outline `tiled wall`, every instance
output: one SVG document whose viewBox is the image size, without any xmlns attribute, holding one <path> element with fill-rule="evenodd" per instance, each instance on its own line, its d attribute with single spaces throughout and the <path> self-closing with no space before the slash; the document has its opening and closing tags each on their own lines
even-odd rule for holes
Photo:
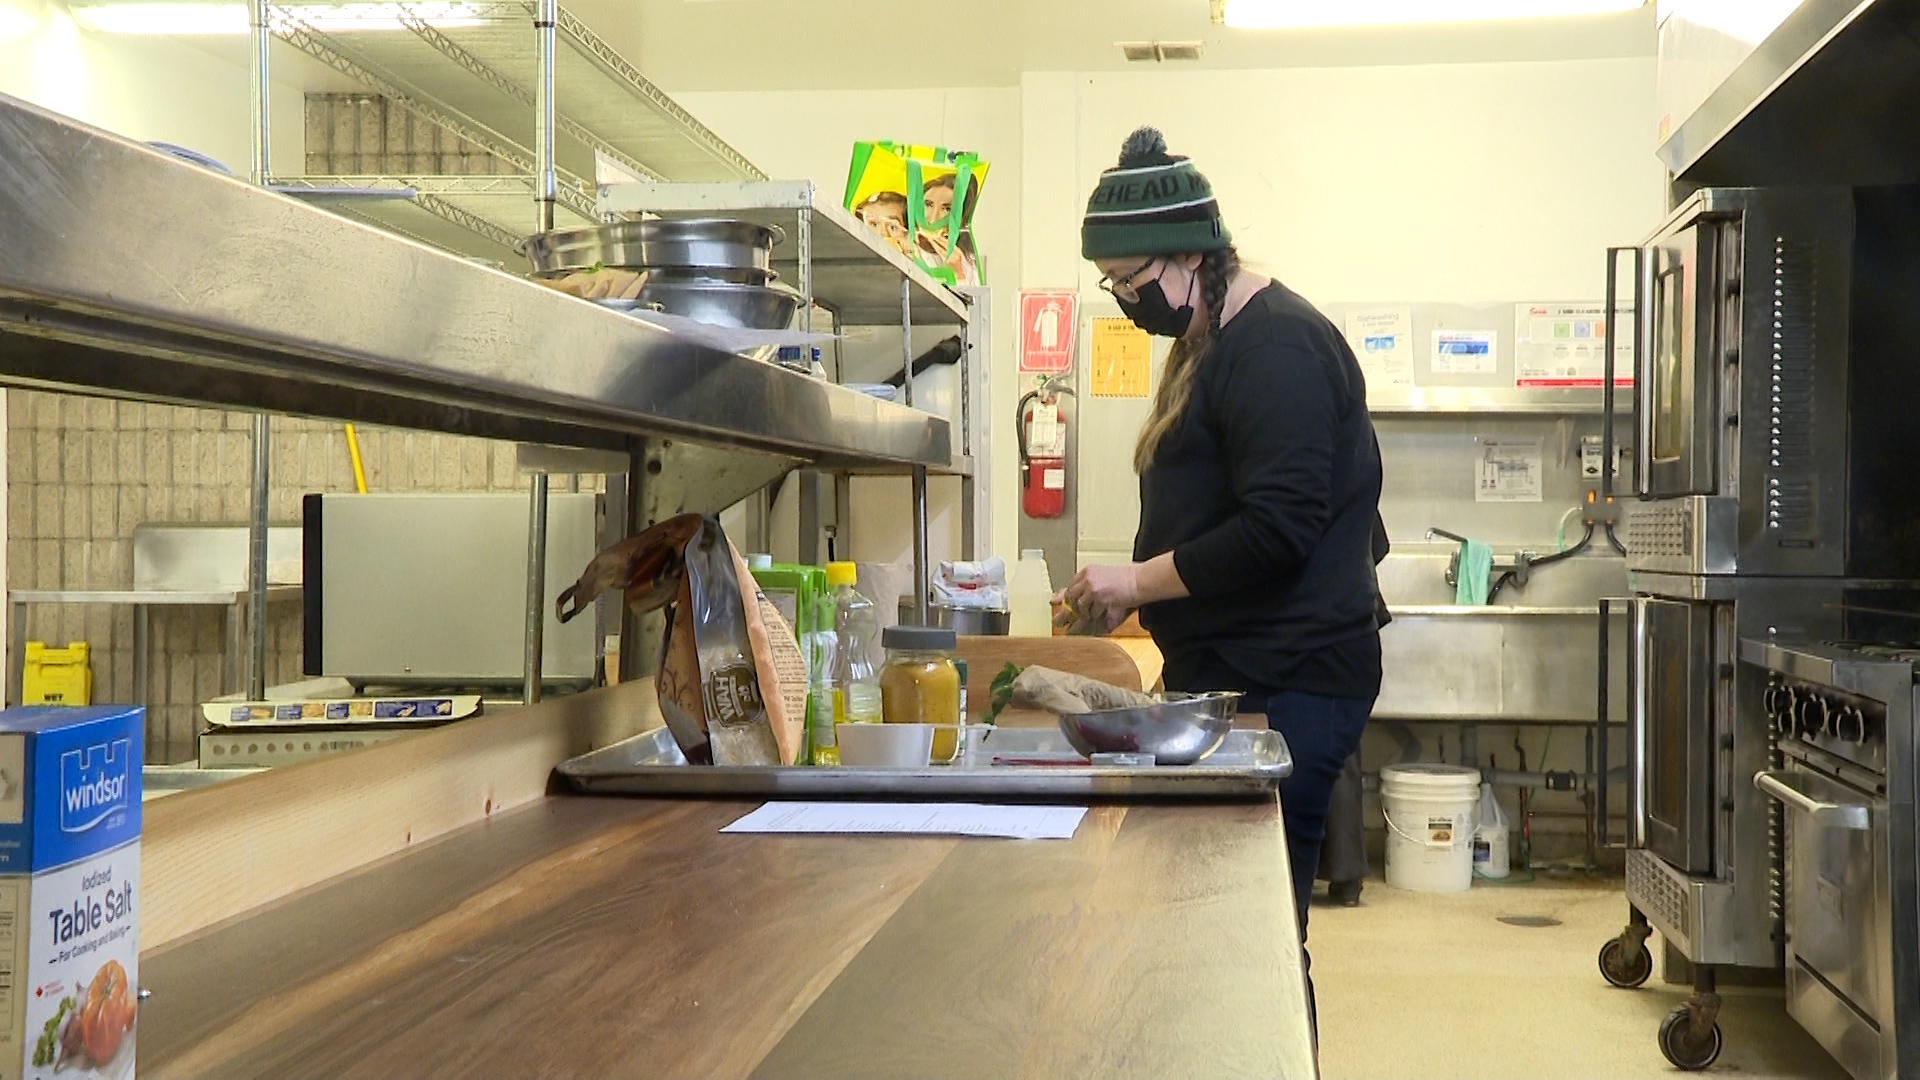
<svg viewBox="0 0 1920 1080">
<path fill-rule="evenodd" d="M 64 591 L 130 588 L 132 528 L 141 522 L 244 523 L 249 519 L 250 414 L 109 401 L 29 391 L 7 392 L 8 588 Z M 192 757 L 197 705 L 223 693 L 224 613 L 216 609 L 155 610 L 150 623 L 148 761 L 176 761 Z M 369 491 L 524 491 L 512 445 L 451 436 L 358 428 Z M 297 524 L 304 492 L 354 489 L 344 431 L 338 424 L 278 418 L 273 423 L 273 470 L 269 513 L 274 524 Z M 131 610 L 124 607 L 49 605 L 29 608 L 26 638 L 56 644 L 85 640 L 93 647 L 96 701 L 134 701 Z M 270 625 L 270 681 L 299 678 L 301 639 L 297 608 L 277 610 Z"/>
<path fill-rule="evenodd" d="M 305 96 L 305 165 L 308 176 L 367 175 L 407 176 L 512 174 L 520 170 L 449 131 L 389 103 L 383 96 L 358 93 L 324 94 L 316 93 Z"/>
</svg>

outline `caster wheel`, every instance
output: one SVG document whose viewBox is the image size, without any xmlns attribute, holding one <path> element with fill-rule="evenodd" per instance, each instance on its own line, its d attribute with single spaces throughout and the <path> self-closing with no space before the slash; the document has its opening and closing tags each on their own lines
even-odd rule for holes
<svg viewBox="0 0 1920 1080">
<path fill-rule="evenodd" d="M 1710 1036 L 1704 1039 L 1694 1037 L 1690 1011 L 1684 1006 L 1671 1012 L 1662 1023 L 1659 1033 L 1660 1048 L 1670 1063 L 1681 1070 L 1694 1071 L 1705 1069 L 1716 1060 L 1723 1046 L 1722 1032 L 1717 1022 L 1711 1028 Z"/>
<path fill-rule="evenodd" d="M 1630 950 L 1620 938 L 1608 940 L 1599 952 L 1598 961 L 1599 969 L 1608 983 L 1618 988 L 1633 989 L 1642 986 L 1652 974 L 1653 962 L 1649 949 L 1642 943 Z"/>
</svg>

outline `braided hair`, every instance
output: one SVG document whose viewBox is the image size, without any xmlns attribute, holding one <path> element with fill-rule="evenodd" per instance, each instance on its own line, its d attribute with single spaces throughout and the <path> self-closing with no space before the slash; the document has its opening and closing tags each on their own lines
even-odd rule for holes
<svg viewBox="0 0 1920 1080">
<path fill-rule="evenodd" d="M 1151 463 L 1165 437 L 1185 416 L 1198 369 L 1209 354 L 1220 333 L 1228 289 L 1240 262 L 1236 250 L 1230 247 L 1204 253 L 1195 272 L 1201 297 L 1207 309 L 1208 324 L 1204 335 L 1177 338 L 1170 348 L 1150 412 L 1141 430 L 1134 456 L 1135 472 L 1143 472 Z"/>
</svg>

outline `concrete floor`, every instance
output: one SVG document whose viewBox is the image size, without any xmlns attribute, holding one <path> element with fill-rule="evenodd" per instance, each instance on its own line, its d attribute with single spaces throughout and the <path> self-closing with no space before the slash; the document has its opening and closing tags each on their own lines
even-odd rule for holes
<svg viewBox="0 0 1920 1080">
<path fill-rule="evenodd" d="M 1391 889 L 1377 878 L 1366 883 L 1359 909 L 1337 908 L 1317 901 L 1310 917 L 1310 948 L 1318 997 L 1322 1071 L 1326 1078 L 1445 1077 L 1678 1077 L 1657 1046 L 1658 1024 L 1687 995 L 1687 987 L 1664 985 L 1658 972 L 1637 992 L 1610 988 L 1597 972 L 1597 951 L 1625 923 L 1627 908 L 1620 882 L 1578 880 L 1506 886 L 1477 885 L 1464 895 L 1417 894 Z M 1728 987 L 1720 1019 L 1726 1046 L 1709 1075 L 1846 1079 L 1846 1073 L 1785 1013 L 1780 989 Z M 1500 923 L 1504 915 L 1559 919 L 1559 925 L 1529 929 Z"/>
</svg>

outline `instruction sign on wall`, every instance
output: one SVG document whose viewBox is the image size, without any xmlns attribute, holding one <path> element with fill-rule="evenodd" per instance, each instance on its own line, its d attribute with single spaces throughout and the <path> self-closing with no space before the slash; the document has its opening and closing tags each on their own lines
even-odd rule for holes
<svg viewBox="0 0 1920 1080">
<path fill-rule="evenodd" d="M 1385 386 L 1413 386 L 1413 371 L 1416 348 L 1413 336 L 1413 317 L 1409 306 L 1350 311 L 1345 318 L 1345 336 L 1361 368 L 1369 389 Z"/>
<path fill-rule="evenodd" d="M 1521 389 L 1598 389 L 1602 386 L 1607 342 L 1607 325 L 1605 304 L 1536 303 L 1516 305 L 1514 357 L 1515 385 Z M 1615 342 L 1615 385 L 1618 389 L 1632 386 L 1632 358 L 1630 338 Z M 1631 308 L 1616 315 L 1616 325 L 1630 328 L 1635 324 Z"/>
<path fill-rule="evenodd" d="M 1149 396 L 1151 375 L 1151 337 L 1126 318 L 1097 318 L 1090 321 L 1090 369 L 1092 394 L 1101 397 L 1145 398 Z"/>
<path fill-rule="evenodd" d="M 1058 374 L 1071 370 L 1074 329 L 1077 323 L 1078 294 L 1068 291 L 1023 291 L 1020 295 L 1020 344 L 1018 352 L 1018 371 L 1024 374 Z"/>
</svg>

